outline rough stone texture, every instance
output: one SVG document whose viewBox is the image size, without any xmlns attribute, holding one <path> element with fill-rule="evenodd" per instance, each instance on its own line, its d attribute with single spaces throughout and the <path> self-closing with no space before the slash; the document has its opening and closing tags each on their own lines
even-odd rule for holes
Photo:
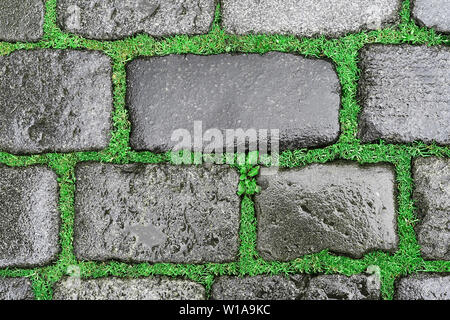
<svg viewBox="0 0 450 320">
<path fill-rule="evenodd" d="M 47 167 L 35 166 L 24 168 L 12 168 L 0 165 L 0 268 L 11 267 L 29 267 L 47 264 L 54 260 L 59 250 L 58 240 L 59 226 L 58 197 L 57 175 Z"/>
<path fill-rule="evenodd" d="M 236 171 L 225 166 L 200 167 L 190 166 L 150 165 L 139 164 L 131 165 L 113 165 L 87 163 L 77 166 L 76 173 L 77 180 L 76 185 L 74 246 L 77 257 L 84 260 L 107 260 L 114 259 L 137 262 L 164 262 L 187 263 L 222 262 L 236 260 L 238 252 L 238 234 L 240 214 L 240 201 L 236 193 L 239 178 Z"/>
<path fill-rule="evenodd" d="M 237 34 L 266 33 L 273 34 L 293 34 L 307 37 L 321 35 L 336 37 L 352 32 L 357 32 L 363 30 L 377 30 L 398 22 L 398 15 L 401 5 L 401 0 L 309 0 L 222 0 L 223 26 L 227 32 Z"/>
<path fill-rule="evenodd" d="M 260 276 L 240 278 L 224 276 L 217 279 L 213 285 L 211 295 L 212 299 L 219 300 L 329 300 L 333 299 L 342 300 L 375 300 L 380 298 L 380 281 L 373 276 L 357 275 L 349 277 L 341 275 L 325 275 L 316 277 L 312 277 L 307 275 L 293 275 L 288 278 L 281 276 Z"/>
<path fill-rule="evenodd" d="M 413 170 L 413 174 L 415 183 L 414 198 L 420 220 L 421 220 L 416 229 L 419 243 L 421 247 L 422 256 L 427 259 L 450 260 L 450 159 L 426 158 L 419 158 L 414 161 Z"/>
<path fill-rule="evenodd" d="M 155 278 L 125 279 L 113 278 L 109 278 L 82 280 L 71 278 L 66 278 L 59 282 L 55 285 L 53 298 L 56 300 L 205 300 L 205 289 L 201 285 L 191 281 L 157 277 Z"/>
<path fill-rule="evenodd" d="M 25 42 L 36 41 L 40 39 L 43 35 L 44 11 L 44 5 L 42 0 L 0 0 L 0 41 L 19 42 L 17 41 Z"/>
<path fill-rule="evenodd" d="M 266 169 L 262 169 L 258 182 L 262 189 L 261 193 L 255 197 L 256 211 L 258 223 L 258 234 L 257 247 L 263 259 L 288 261 L 304 255 L 327 249 L 336 253 L 349 255 L 357 258 L 368 252 L 375 250 L 393 251 L 397 246 L 395 203 L 395 179 L 393 169 L 386 165 L 361 166 L 351 163 L 339 162 L 325 165 L 314 164 L 304 168 L 283 170 L 273 175 L 265 175 Z"/>
<path fill-rule="evenodd" d="M 440 32 L 449 33 L 450 31 L 450 0 L 413 0 L 413 4 L 412 15 L 421 26 L 426 26 L 434 29 Z"/>
<path fill-rule="evenodd" d="M 51 152 L 90 151 L 99 150 L 108 146 L 110 135 L 110 115 L 112 111 L 112 96 L 111 71 L 110 60 L 107 56 L 97 52 L 46 50 L 18 51 L 8 56 L 0 57 L 0 150 L 18 154 L 25 154 Z"/>
<path fill-rule="evenodd" d="M 396 299 L 401 300 L 450 300 L 450 275 L 428 274 L 420 274 L 402 278 L 397 282 L 396 289 Z"/>
<path fill-rule="evenodd" d="M 34 300 L 34 293 L 33 293 L 30 280 L 26 278 L 0 278 L 0 300 Z"/>
<path fill-rule="evenodd" d="M 251 54 L 202 56 L 190 55 L 185 56 L 175 55 L 163 57 L 137 59 L 128 65 L 128 102 L 132 124 L 131 144 L 134 149 L 141 150 L 164 151 L 171 150 L 179 141 L 171 141 L 172 133 L 179 128 L 189 131 L 194 137 L 194 121 L 202 121 L 203 132 L 213 128 L 220 129 L 225 138 L 226 129 L 280 129 L 280 145 L 281 149 L 326 145 L 338 140 L 339 130 L 340 84 L 331 63 L 321 60 L 314 60 L 290 54 L 272 52 L 264 55 Z"/>
<path fill-rule="evenodd" d="M 362 102 L 362 112 L 360 118 L 360 136 L 363 142 L 377 142 L 380 138 L 389 143 L 408 143 L 418 140 L 428 143 L 450 144 L 450 48 L 403 45 L 369 45 L 361 51 L 361 58 L 360 98 Z"/>
<path fill-rule="evenodd" d="M 167 36 L 179 34 L 204 34 L 208 33 L 213 22 L 215 10 L 215 0 L 132 0 L 128 1 L 118 0 L 60 0 L 58 4 L 59 24 L 63 30 L 81 35 L 87 38 L 109 40 L 122 38 L 140 33 L 147 33 L 153 36 Z"/>
</svg>

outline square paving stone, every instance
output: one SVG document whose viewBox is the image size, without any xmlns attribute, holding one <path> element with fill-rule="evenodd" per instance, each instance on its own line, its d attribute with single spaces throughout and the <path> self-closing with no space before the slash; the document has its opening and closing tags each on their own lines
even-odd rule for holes
<svg viewBox="0 0 450 320">
<path fill-rule="evenodd" d="M 43 0 L 0 0 L 0 41 L 19 42 L 27 42 L 39 40 L 43 35 L 44 11 L 44 5 Z"/>
<path fill-rule="evenodd" d="M 240 34 L 292 34 L 307 37 L 323 35 L 333 37 L 338 37 L 353 32 L 358 32 L 364 30 L 376 30 L 398 23 L 402 0 L 301 0 L 222 0 L 222 7 L 223 25 L 227 33 Z"/>
<path fill-rule="evenodd" d="M 436 30 L 440 32 L 449 33 L 450 31 L 450 2 L 447 0 L 412 0 L 412 16 L 415 18 L 419 25 L 428 27 Z"/>
<path fill-rule="evenodd" d="M 110 59 L 104 54 L 96 52 L 65 50 L 35 50 L 31 51 L 17 51 L 8 56 L 0 56 L 0 150 L 16 154 L 28 154 L 50 152 L 95 151 L 106 148 L 109 143 L 110 135 L 112 104 L 112 87 Z"/>
<path fill-rule="evenodd" d="M 31 285 L 31 281 L 27 278 L 4 278 L 0 277 L 0 300 L 34 300 L 34 294 Z"/>
<path fill-rule="evenodd" d="M 89 38 L 103 40 L 114 40 L 141 33 L 145 33 L 158 37 L 182 34 L 192 35 L 197 34 L 205 34 L 209 32 L 214 18 L 216 2 L 215 0 L 133 0 L 129 1 L 119 0 L 59 0 L 57 9 L 59 25 L 63 31 L 74 33 Z"/>
<path fill-rule="evenodd" d="M 114 278 L 108 278 L 84 280 L 73 278 L 66 278 L 56 284 L 54 290 L 53 299 L 56 300 L 205 300 L 205 288 L 199 284 L 192 281 L 176 279 L 171 279 L 163 277 L 156 277 L 154 278 L 124 279 Z"/>
<path fill-rule="evenodd" d="M 415 141 L 421 141 L 427 143 L 450 144 L 450 47 L 435 47 L 404 45 L 369 45 L 363 49 L 360 55 L 360 62 L 361 74 L 359 86 L 362 109 L 359 126 L 359 134 L 362 142 L 377 142 L 380 138 L 389 143 L 411 143 Z"/>
<path fill-rule="evenodd" d="M 238 233 L 240 218 L 240 200 L 236 193 L 239 177 L 236 171 L 226 166 L 213 166 L 211 168 L 190 166 L 152 165 L 137 164 L 129 165 L 114 165 L 91 163 L 77 165 L 76 178 L 74 244 L 76 256 L 80 259 L 101 261 L 114 259 L 131 262 L 163 262 L 186 263 L 225 262 L 236 260 L 238 253 Z"/>
<path fill-rule="evenodd" d="M 397 281 L 396 290 L 396 300 L 450 300 L 450 275 L 440 274 L 430 274 L 422 273 L 420 274 L 414 275 L 402 278 Z"/>
<path fill-rule="evenodd" d="M 177 129 L 185 129 L 191 137 L 203 138 L 203 147 L 207 146 L 213 139 L 209 137 L 210 129 L 218 129 L 222 137 L 217 138 L 221 143 L 218 153 L 224 151 L 227 139 L 233 138 L 233 134 L 227 134 L 227 130 L 268 129 L 272 135 L 271 129 L 279 129 L 280 149 L 323 146 L 334 143 L 339 137 L 340 84 L 333 65 L 327 61 L 307 58 L 291 54 L 273 52 L 263 55 L 251 54 L 199 56 L 195 55 L 173 55 L 164 57 L 142 58 L 133 61 L 127 66 L 128 82 L 127 100 L 132 126 L 130 143 L 134 150 L 148 150 L 162 152 L 171 150 L 181 142 L 176 138 L 172 140 L 173 135 Z M 202 121 L 199 130 L 194 130 L 194 121 Z M 258 135 L 258 142 L 262 142 L 266 136 Z M 235 141 L 235 146 L 243 144 Z"/>
<path fill-rule="evenodd" d="M 414 199 L 420 221 L 416 228 L 419 243 L 421 247 L 422 256 L 426 259 L 450 260 L 450 159 L 428 158 L 419 158 L 414 161 L 413 168 L 413 174 L 415 186 L 414 193 Z"/>
<path fill-rule="evenodd" d="M 328 249 L 332 252 L 358 258 L 369 252 L 376 250 L 393 251 L 397 248 L 395 190 L 395 175 L 392 167 L 388 165 L 361 165 L 344 162 L 325 164 L 315 164 L 302 168 L 280 170 L 277 174 L 266 175 L 265 171 L 270 169 L 262 169 L 258 182 L 263 191 L 255 197 L 255 202 L 258 225 L 257 249 L 262 257 L 267 260 L 289 261 L 302 256 Z"/>
<path fill-rule="evenodd" d="M 0 268 L 11 267 L 30 267 L 46 265 L 55 260 L 59 250 L 58 238 L 60 221 L 58 207 L 58 188 L 56 174 L 48 168 L 41 166 L 36 166 L 24 168 L 13 168 L 0 165 Z"/>
</svg>

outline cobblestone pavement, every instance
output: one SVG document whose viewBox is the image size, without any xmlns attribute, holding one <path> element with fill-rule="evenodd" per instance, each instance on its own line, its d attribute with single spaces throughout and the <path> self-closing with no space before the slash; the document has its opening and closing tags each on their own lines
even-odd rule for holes
<svg viewBox="0 0 450 320">
<path fill-rule="evenodd" d="M 353 300 L 366 299 L 450 299 L 450 2 L 445 0 L 314 0 L 140 0 L 1 0 L 0 5 L 0 299 L 245 299 Z M 251 134 L 252 128 L 276 135 L 269 144 L 266 136 L 256 135 L 256 143 L 281 152 L 276 162 L 253 162 L 245 140 L 204 148 L 203 139 L 215 143 L 231 131 Z M 179 154 L 174 132 L 190 139 Z M 215 157 L 212 164 L 208 150 L 226 152 L 231 144 L 233 154 Z"/>
</svg>

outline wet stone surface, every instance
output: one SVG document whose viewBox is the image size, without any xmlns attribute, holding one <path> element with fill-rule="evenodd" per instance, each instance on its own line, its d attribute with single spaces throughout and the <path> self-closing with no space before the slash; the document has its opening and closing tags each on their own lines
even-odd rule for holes
<svg viewBox="0 0 450 320">
<path fill-rule="evenodd" d="M 44 4 L 43 0 L 0 0 L 0 41 L 19 42 L 27 42 L 39 40 L 43 35 L 44 11 Z"/>
<path fill-rule="evenodd" d="M 131 262 L 163 262 L 186 263 L 225 262 L 237 260 L 238 251 L 238 234 L 240 214 L 240 200 L 236 193 L 239 178 L 236 171 L 225 166 L 200 167 L 192 166 L 146 165 L 142 164 L 128 165 L 114 165 L 87 163 L 76 166 L 76 183 L 74 244 L 76 256 L 83 260 L 105 260 L 116 259 Z"/>
<path fill-rule="evenodd" d="M 394 251 L 397 247 L 395 201 L 395 175 L 392 167 L 383 164 L 362 166 L 353 163 L 339 162 L 327 164 L 315 164 L 302 168 L 281 170 L 274 174 L 266 174 L 266 169 L 262 169 L 258 182 L 263 191 L 255 197 L 255 202 L 258 225 L 257 249 L 262 257 L 267 260 L 289 261 L 302 256 L 328 249 L 332 252 L 359 258 L 366 253 L 376 250 Z"/>
</svg>

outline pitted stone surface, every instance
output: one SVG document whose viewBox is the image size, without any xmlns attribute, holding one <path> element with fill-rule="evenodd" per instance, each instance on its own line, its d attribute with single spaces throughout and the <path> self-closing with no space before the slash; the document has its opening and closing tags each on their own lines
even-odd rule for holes
<svg viewBox="0 0 450 320">
<path fill-rule="evenodd" d="M 238 252 L 238 234 L 240 214 L 240 200 L 236 193 L 239 178 L 236 171 L 225 166 L 214 165 L 210 168 L 190 166 L 150 165 L 139 164 L 129 165 L 114 165 L 87 163 L 76 166 L 76 181 L 74 242 L 75 252 L 78 258 L 84 260 L 108 260 L 113 259 L 136 262 L 163 262 L 186 263 L 225 262 L 236 260 Z"/>
<path fill-rule="evenodd" d="M 34 300 L 34 293 L 33 293 L 30 280 L 26 278 L 0 278 L 0 300 Z"/>
<path fill-rule="evenodd" d="M 349 277 L 341 275 L 325 275 L 314 277 L 307 275 L 293 275 L 289 277 L 277 276 L 259 276 L 239 278 L 226 276 L 220 277 L 215 281 L 212 287 L 211 298 L 217 300 L 328 300 L 332 299 L 343 300 L 375 300 L 380 298 L 380 281 L 372 276 L 356 275 Z"/>
<path fill-rule="evenodd" d="M 336 37 L 363 30 L 375 30 L 383 28 L 398 22 L 398 16 L 402 0 L 301 0 L 222 0 L 223 26 L 228 33 L 241 34 L 263 33 L 276 34 L 293 34 L 307 37 L 321 35 Z"/>
<path fill-rule="evenodd" d="M 44 11 L 44 5 L 43 0 L 0 0 L 0 41 L 19 42 L 37 41 L 43 36 Z"/>
<path fill-rule="evenodd" d="M 429 274 L 421 273 L 423 274 L 414 275 L 400 279 L 397 283 L 396 290 L 396 299 L 401 300 L 450 300 L 450 275 Z"/>
<path fill-rule="evenodd" d="M 57 178 L 55 173 L 46 167 L 36 166 L 24 168 L 12 168 L 0 165 L 0 268 L 11 267 L 28 267 L 45 265 L 53 261 L 59 251 L 58 237 L 59 229 L 58 192 Z"/>
<path fill-rule="evenodd" d="M 412 16 L 417 20 L 420 25 L 429 27 L 434 29 L 440 32 L 449 33 L 450 31 L 450 0 L 413 0 L 413 5 Z"/>
<path fill-rule="evenodd" d="M 58 0 L 58 20 L 61 27 L 64 31 L 75 33 L 88 38 L 103 40 L 110 40 L 122 38 L 140 33 L 145 33 L 155 36 L 167 36 L 179 34 L 204 34 L 208 33 L 213 22 L 215 10 L 215 0 L 133 0 L 129 1 L 117 0 Z"/>
<path fill-rule="evenodd" d="M 418 215 L 421 220 L 416 229 L 419 243 L 421 247 L 422 256 L 427 259 L 450 260 L 450 159 L 426 158 L 419 158 L 414 161 L 413 170 L 414 181 L 415 183 L 414 197 Z"/>
<path fill-rule="evenodd" d="M 357 257 L 374 250 L 394 251 L 397 247 L 395 200 L 395 179 L 393 169 L 386 165 L 373 165 L 361 166 L 353 163 L 340 162 L 328 164 L 315 164 L 299 169 L 282 170 L 275 174 L 266 174 L 268 169 L 262 169 L 258 182 L 263 191 L 255 197 L 256 212 L 258 223 L 258 233 L 257 248 L 263 259 L 288 261 L 304 255 L 327 249 L 333 252 Z"/>
<path fill-rule="evenodd" d="M 363 142 L 377 142 L 380 138 L 389 143 L 408 143 L 418 140 L 428 143 L 450 144 L 450 48 L 403 45 L 369 45 L 361 51 L 361 58 L 360 98 L 362 102 L 362 112 L 360 116 L 360 136 Z"/>
<path fill-rule="evenodd" d="M 110 115 L 112 111 L 112 88 L 110 59 L 105 55 L 95 52 L 47 50 L 36 50 L 34 51 L 17 51 L 8 56 L 0 56 L 0 150 L 16 154 L 26 154 L 50 152 L 91 151 L 103 149 L 108 146 L 110 135 Z"/>
<path fill-rule="evenodd" d="M 66 278 L 59 282 L 55 285 L 53 298 L 56 300 L 205 300 L 205 290 L 203 286 L 192 281 L 176 279 L 171 279 L 163 277 L 157 277 L 155 278 L 123 279 L 115 278 L 109 278 L 82 280 L 70 278 Z"/>
<path fill-rule="evenodd" d="M 272 129 L 279 129 L 281 149 L 319 146 L 331 144 L 338 139 L 339 130 L 340 84 L 332 64 L 326 61 L 309 59 L 296 55 L 272 52 L 264 55 L 249 54 L 200 56 L 192 55 L 183 56 L 177 55 L 162 57 L 136 59 L 128 65 L 128 103 L 132 125 L 130 146 L 137 150 L 167 151 L 180 144 L 178 138 L 171 139 L 175 129 L 185 129 L 194 137 L 194 121 L 202 121 L 200 129 L 206 136 L 210 129 L 220 129 L 223 136 L 223 141 L 229 138 L 225 130 L 268 129 L 271 136 Z M 212 139 L 204 137 L 204 147 Z"/>
</svg>

